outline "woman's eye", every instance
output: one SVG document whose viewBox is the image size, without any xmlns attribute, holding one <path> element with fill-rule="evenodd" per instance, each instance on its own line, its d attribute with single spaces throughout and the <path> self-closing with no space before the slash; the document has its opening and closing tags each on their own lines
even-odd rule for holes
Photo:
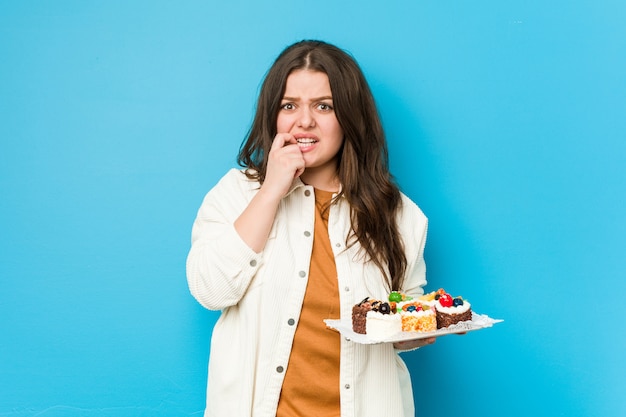
<svg viewBox="0 0 626 417">
<path fill-rule="evenodd" d="M 286 110 L 292 110 L 296 107 L 291 103 L 286 103 L 281 106 L 281 109 Z"/>
<path fill-rule="evenodd" d="M 329 104 L 325 103 L 321 103 L 319 104 L 318 105 L 318 109 L 322 111 L 332 111 L 333 109 L 333 107 Z"/>
</svg>

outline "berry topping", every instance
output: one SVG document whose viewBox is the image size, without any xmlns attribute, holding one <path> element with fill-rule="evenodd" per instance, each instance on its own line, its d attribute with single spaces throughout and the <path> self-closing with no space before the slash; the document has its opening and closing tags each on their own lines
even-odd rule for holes
<svg viewBox="0 0 626 417">
<path fill-rule="evenodd" d="M 367 303 L 371 305 L 371 310 L 377 312 L 384 314 L 390 314 L 392 309 L 391 308 L 390 304 L 386 302 L 378 300 L 369 300 Z"/>
<path fill-rule="evenodd" d="M 441 306 L 446 307 L 451 307 L 453 304 L 453 300 L 451 296 L 449 294 L 445 293 L 443 294 L 441 294 L 438 300 Z"/>
<path fill-rule="evenodd" d="M 458 297 L 453 300 L 453 306 L 455 307 L 464 305 L 463 304 L 463 299 Z"/>
<path fill-rule="evenodd" d="M 415 302 L 411 302 L 413 303 L 406 304 L 402 306 L 402 311 L 409 312 L 418 312 L 424 310 L 424 307 L 420 304 L 422 303 Z"/>
<path fill-rule="evenodd" d="M 394 302 L 399 302 L 403 301 L 403 296 L 401 293 L 397 292 L 391 292 L 388 297 L 389 301 Z"/>
<path fill-rule="evenodd" d="M 390 314 L 391 310 L 390 306 L 387 302 L 380 304 L 379 309 L 378 311 L 383 314 Z"/>
</svg>

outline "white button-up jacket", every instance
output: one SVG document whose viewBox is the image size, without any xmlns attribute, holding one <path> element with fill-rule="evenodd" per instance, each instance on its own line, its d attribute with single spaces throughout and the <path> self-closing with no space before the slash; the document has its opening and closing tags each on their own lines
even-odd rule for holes
<svg viewBox="0 0 626 417">
<path fill-rule="evenodd" d="M 212 333 L 205 417 L 274 417 L 307 283 L 312 248 L 315 202 L 313 188 L 296 179 L 287 195 L 281 201 L 267 244 L 261 253 L 256 253 L 243 242 L 234 228 L 234 222 L 258 190 L 259 184 L 246 178 L 242 171 L 231 169 L 206 196 L 200 208 L 192 230 L 192 243 L 187 262 L 187 274 L 190 291 L 200 304 L 209 309 L 222 311 Z M 412 390 L 408 370 L 391 343 L 361 345 L 342 338 L 340 364 L 341 417 L 364 417 L 385 415 L 412 417 L 414 413 Z M 387 294 L 382 275 L 373 262 L 364 262 L 358 243 L 346 249 L 346 239 L 350 230 L 350 212 L 348 202 L 342 199 L 329 210 L 329 234 L 336 261 L 341 320 L 351 320 L 352 306 L 368 296 L 383 299 Z M 419 208 L 403 194 L 401 212 L 397 220 L 404 242 L 409 265 L 403 292 L 413 295 L 422 294 L 426 282 L 423 255 L 428 220 Z"/>
</svg>

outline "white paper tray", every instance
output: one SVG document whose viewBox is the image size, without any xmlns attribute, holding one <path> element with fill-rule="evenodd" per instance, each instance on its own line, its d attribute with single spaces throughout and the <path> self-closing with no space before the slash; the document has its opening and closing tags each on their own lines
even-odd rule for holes
<svg viewBox="0 0 626 417">
<path fill-rule="evenodd" d="M 353 331 L 351 321 L 326 319 L 324 321 L 328 327 L 337 330 L 345 337 L 356 343 L 365 344 L 371 344 L 406 341 L 435 337 L 452 334 L 464 333 L 491 327 L 495 324 L 504 321 L 500 319 L 493 319 L 487 316 L 472 312 L 472 320 L 459 323 L 445 328 L 430 332 L 401 332 L 385 340 L 372 340 L 365 334 L 360 334 Z"/>
</svg>

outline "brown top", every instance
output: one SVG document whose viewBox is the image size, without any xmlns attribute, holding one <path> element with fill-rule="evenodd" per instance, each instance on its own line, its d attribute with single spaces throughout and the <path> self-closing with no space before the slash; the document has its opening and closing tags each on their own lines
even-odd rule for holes
<svg viewBox="0 0 626 417">
<path fill-rule="evenodd" d="M 340 319 L 339 300 L 336 266 L 328 234 L 328 210 L 324 211 L 328 206 L 332 198 L 332 192 L 315 189 L 316 211 L 314 237 L 309 277 L 300 317 L 296 330 L 292 349 L 283 384 L 276 417 L 291 417 L 307 415 L 314 415 L 318 417 L 340 417 L 339 375 L 340 349 L 340 334 L 327 328 L 323 319 Z"/>
</svg>

